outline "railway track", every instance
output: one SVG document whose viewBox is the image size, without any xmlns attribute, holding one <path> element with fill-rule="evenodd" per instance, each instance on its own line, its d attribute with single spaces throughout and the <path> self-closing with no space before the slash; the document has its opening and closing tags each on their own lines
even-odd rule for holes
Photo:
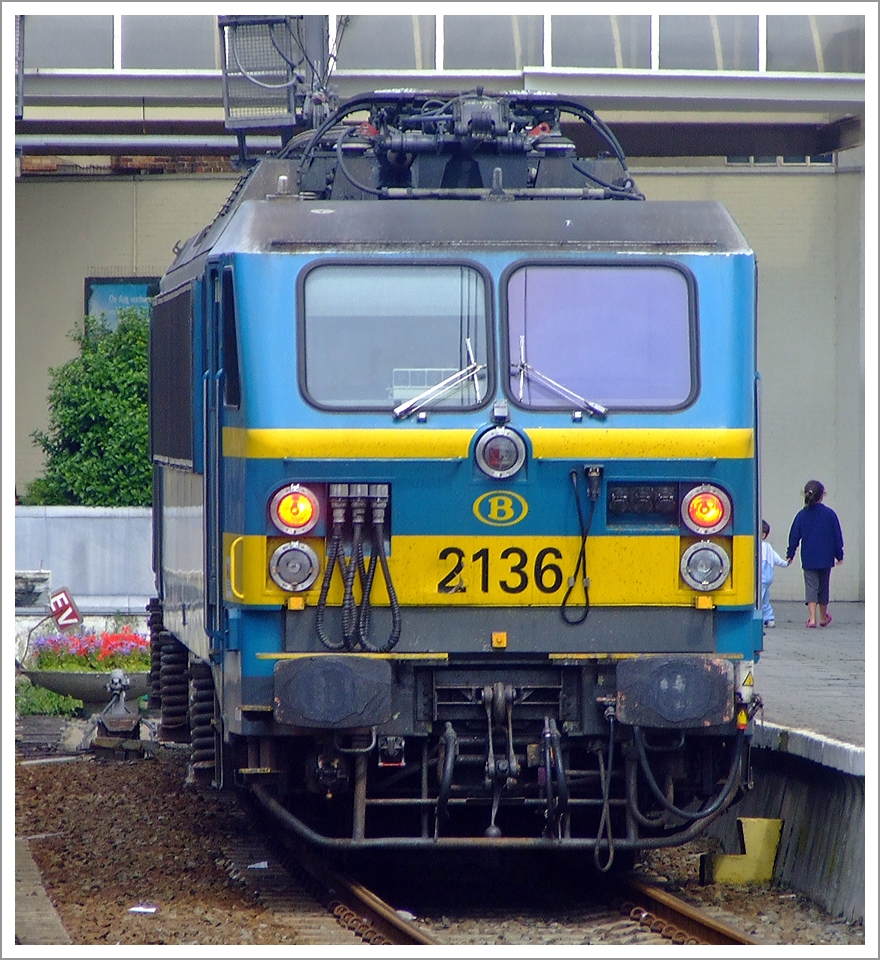
<svg viewBox="0 0 880 960">
<path fill-rule="evenodd" d="M 422 877 L 419 885 L 405 877 L 396 889 L 361 867 L 335 869 L 323 858 L 292 839 L 281 845 L 279 828 L 256 829 L 251 802 L 246 809 L 234 795 L 198 791 L 203 800 L 192 801 L 217 808 L 211 819 L 228 821 L 234 827 L 221 839 L 222 864 L 237 887 L 243 887 L 264 912 L 259 922 L 285 934 L 274 942 L 313 944 L 437 945 L 650 944 L 750 944 L 759 942 L 705 914 L 662 889 L 632 875 L 622 876 L 613 888 L 603 879 L 604 897 L 582 885 L 567 898 L 560 893 L 571 885 L 571 877 L 584 875 L 582 866 L 560 871 L 562 882 L 552 889 L 536 876 L 533 884 L 522 884 L 511 902 L 499 887 L 493 904 L 475 900 L 469 911 L 437 895 L 467 878 L 467 868 L 453 862 L 412 865 L 412 877 Z M 57 747 L 53 763 L 24 763 L 20 769 L 44 770 L 47 778 L 33 782 L 44 791 L 60 779 L 69 779 L 69 789 L 50 805 L 74 803 L 71 793 L 100 782 L 109 795 L 124 796 L 120 783 L 131 777 L 155 783 L 154 761 L 103 761 L 92 755 L 92 763 L 63 762 L 73 758 Z M 59 864 L 71 861 L 66 833 L 40 833 L 47 824 L 36 822 L 32 838 L 42 844 L 57 844 Z M 176 817 L 175 776 L 170 773 L 168 807 L 156 808 L 152 829 Z M 221 917 L 219 905 L 209 897 L 195 910 L 201 918 Z M 183 758 L 169 755 L 161 765 L 179 766 Z M 83 822 L 73 815 L 74 805 L 64 815 L 64 823 Z M 97 832 L 90 848 L 96 852 L 106 830 Z M 185 823 L 192 823 L 192 813 L 180 808 Z M 487 877 L 474 877 L 477 890 Z M 237 931 L 247 943 L 247 928 Z M 98 870 L 101 857 L 90 861 Z"/>
<path fill-rule="evenodd" d="M 761 942 L 693 907 L 662 888 L 625 874 L 614 880 L 615 895 L 607 902 L 588 900 L 579 911 L 567 910 L 568 916 L 562 919 L 543 909 L 524 917 L 521 910 L 492 910 L 485 922 L 465 915 L 455 920 L 447 910 L 438 922 L 420 918 L 405 910 L 398 910 L 350 873 L 337 871 L 296 840 L 282 834 L 288 868 L 319 898 L 340 922 L 367 943 L 397 945 L 491 944 L 497 942 L 498 930 L 505 929 L 504 945 L 535 943 L 536 937 L 558 943 L 648 943 L 678 945 L 732 945 L 755 944 Z"/>
<path fill-rule="evenodd" d="M 732 945 L 758 945 L 759 941 L 709 916 L 660 887 L 646 883 L 633 877 L 622 877 L 618 882 L 622 891 L 632 895 L 620 903 L 621 909 L 633 919 L 677 944 Z"/>
<path fill-rule="evenodd" d="M 283 867 L 279 861 L 253 858 L 266 857 L 263 843 L 233 846 L 228 849 L 230 875 L 248 885 L 261 902 L 277 915 L 289 916 L 303 943 L 357 943 L 398 946 L 495 944 L 502 930 L 504 945 L 544 943 L 601 944 L 733 945 L 758 944 L 756 940 L 698 910 L 663 889 L 630 877 L 619 878 L 613 903 L 589 902 L 573 914 L 569 907 L 562 916 L 544 915 L 544 910 L 525 917 L 521 911 L 490 910 L 485 917 L 457 916 L 446 909 L 439 920 L 415 917 L 407 911 L 398 910 L 350 874 L 332 869 L 300 846 L 284 843 Z"/>
</svg>

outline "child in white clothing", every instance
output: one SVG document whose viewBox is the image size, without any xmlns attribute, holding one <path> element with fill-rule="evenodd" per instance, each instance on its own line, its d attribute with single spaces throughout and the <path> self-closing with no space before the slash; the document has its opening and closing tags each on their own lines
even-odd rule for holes
<svg viewBox="0 0 880 960">
<path fill-rule="evenodd" d="M 770 587 L 774 578 L 774 566 L 788 566 L 791 561 L 783 559 L 773 548 L 767 539 L 770 531 L 770 527 L 767 521 L 762 520 L 761 567 L 761 597 L 764 628 L 774 628 L 776 624 L 773 610 L 770 600 Z"/>
</svg>

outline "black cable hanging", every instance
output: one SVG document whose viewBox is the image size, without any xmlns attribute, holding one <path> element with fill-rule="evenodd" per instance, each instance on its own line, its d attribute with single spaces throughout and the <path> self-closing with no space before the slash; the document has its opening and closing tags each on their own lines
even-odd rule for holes
<svg viewBox="0 0 880 960">
<path fill-rule="evenodd" d="M 643 733 L 641 727 L 633 726 L 633 733 L 638 753 L 640 765 L 653 795 L 664 809 L 689 823 L 705 819 L 720 810 L 739 783 L 740 764 L 745 742 L 744 729 L 738 729 L 731 763 L 725 785 L 710 805 L 693 812 L 686 811 L 670 802 L 659 787 L 653 774 L 647 757 Z"/>
<path fill-rule="evenodd" d="M 638 200 L 644 200 L 645 196 L 639 191 L 635 189 L 635 184 L 631 177 L 627 177 L 625 183 L 621 186 L 610 184 L 586 170 L 576 162 L 572 160 L 572 167 L 583 176 L 607 190 L 611 199 Z"/>
<path fill-rule="evenodd" d="M 358 616 L 357 637 L 362 648 L 371 653 L 387 653 L 395 647 L 400 638 L 402 622 L 400 606 L 392 580 L 385 550 L 385 539 L 384 522 L 388 496 L 374 495 L 372 503 L 372 553 L 363 583 L 363 595 Z M 376 645 L 369 637 L 372 618 L 371 596 L 377 565 L 381 568 L 388 595 L 392 621 L 390 633 L 384 644 Z"/>
<path fill-rule="evenodd" d="M 586 571 L 586 543 L 594 512 L 596 500 L 591 497 L 588 517 L 585 524 L 578 484 L 578 475 L 576 470 L 571 470 L 570 477 L 573 488 L 581 537 L 577 562 L 573 576 L 569 580 L 569 584 L 560 607 L 560 612 L 563 620 L 570 625 L 577 625 L 584 622 L 588 615 L 590 607 L 589 596 L 589 581 Z M 580 573 L 584 591 L 584 604 L 583 611 L 575 617 L 570 616 L 568 612 L 568 602 L 579 576 Z"/>
<path fill-rule="evenodd" d="M 600 781 L 602 792 L 602 810 L 597 835 L 597 842 L 593 852 L 594 866 L 601 872 L 607 872 L 611 868 L 615 856 L 610 810 L 610 799 L 614 754 L 614 728 L 616 717 L 611 708 L 605 713 L 610 725 L 609 733 L 608 760 L 607 769 L 604 764 L 604 757 L 600 747 L 598 754 Z M 607 839 L 608 849 L 607 861 L 602 865 L 600 855 L 600 843 L 604 833 Z"/>
<path fill-rule="evenodd" d="M 355 576 L 359 573 L 362 590 L 365 590 L 365 580 L 366 574 L 363 541 L 363 527 L 366 509 L 366 499 L 361 496 L 354 496 L 352 500 L 352 541 L 351 554 L 344 566 L 343 576 L 342 626 L 345 649 L 353 649 L 358 643 L 358 608 L 354 593 Z"/>
<path fill-rule="evenodd" d="M 342 522 L 334 520 L 332 531 L 327 551 L 325 570 L 317 605 L 315 627 L 318 639 L 325 648 L 332 651 L 340 651 L 346 649 L 345 639 L 335 641 L 331 639 L 326 630 L 324 622 L 328 594 L 335 567 L 339 563 L 341 575 L 345 578 L 345 567 L 340 555 L 342 548 Z"/>
</svg>

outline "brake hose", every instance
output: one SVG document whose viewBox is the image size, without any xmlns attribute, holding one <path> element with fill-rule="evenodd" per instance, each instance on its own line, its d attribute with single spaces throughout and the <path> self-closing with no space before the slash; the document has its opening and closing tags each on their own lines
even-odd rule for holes
<svg viewBox="0 0 880 960">
<path fill-rule="evenodd" d="M 545 834 L 549 839 L 552 835 L 551 828 L 552 823 L 555 819 L 555 803 L 553 793 L 551 739 L 549 723 L 549 718 L 545 716 L 542 737 L 545 776 L 546 810 L 546 819 Z"/>
<path fill-rule="evenodd" d="M 562 752 L 561 737 L 555 719 L 550 718 L 549 722 L 550 736 L 555 768 L 557 773 L 557 791 L 556 815 L 559 819 L 566 814 L 569 800 L 569 791 L 566 771 Z"/>
<path fill-rule="evenodd" d="M 448 801 L 451 791 L 454 766 L 458 747 L 458 740 L 451 722 L 446 721 L 443 736 L 443 764 L 441 780 L 437 801 L 437 808 L 438 822 L 449 818 Z"/>
<path fill-rule="evenodd" d="M 694 812 L 688 812 L 672 804 L 665 796 L 657 783 L 649 764 L 645 749 L 644 737 L 640 727 L 634 725 L 633 732 L 641 768 L 650 788 L 656 799 L 664 809 L 688 822 L 694 822 L 705 818 L 720 810 L 739 782 L 739 768 L 745 742 L 744 729 L 738 729 L 736 742 L 729 772 L 725 785 L 711 804 Z"/>
</svg>

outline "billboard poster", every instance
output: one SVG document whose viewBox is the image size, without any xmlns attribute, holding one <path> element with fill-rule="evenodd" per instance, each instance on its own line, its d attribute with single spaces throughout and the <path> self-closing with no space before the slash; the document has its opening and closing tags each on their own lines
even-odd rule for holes
<svg viewBox="0 0 880 960">
<path fill-rule="evenodd" d="M 115 329 L 118 322 L 118 311 L 123 308 L 134 307 L 144 307 L 149 308 L 151 299 L 158 294 L 159 277 L 87 277 L 85 281 L 84 314 L 100 318 L 102 314 L 111 329 Z"/>
</svg>

